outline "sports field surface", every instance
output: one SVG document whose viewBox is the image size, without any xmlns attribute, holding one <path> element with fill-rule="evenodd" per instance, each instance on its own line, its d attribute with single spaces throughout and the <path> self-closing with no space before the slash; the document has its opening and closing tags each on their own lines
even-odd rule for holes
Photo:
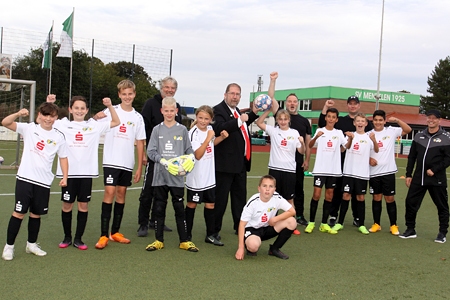
<svg viewBox="0 0 450 300">
<path fill-rule="evenodd" d="M 234 257 L 237 246 L 237 237 L 232 229 L 231 212 L 226 213 L 222 234 L 223 248 L 204 243 L 205 231 L 202 205 L 197 208 L 192 241 L 201 249 L 197 254 L 178 249 L 178 236 L 176 232 L 165 233 L 165 249 L 153 252 L 145 252 L 146 245 L 154 241 L 154 232 L 149 230 L 149 237 L 141 238 L 136 236 L 138 201 L 142 181 L 129 189 L 121 231 L 132 243 L 127 245 L 111 242 L 104 250 L 97 250 L 94 246 L 100 234 L 100 212 L 103 186 L 101 177 L 94 180 L 92 200 L 89 206 L 89 219 L 83 240 L 90 248 L 84 252 L 72 247 L 59 250 L 58 245 L 63 238 L 59 189 L 55 180 L 52 189 L 49 215 L 43 216 L 38 242 L 48 254 L 44 258 L 25 253 L 28 221 L 26 217 L 16 241 L 15 259 L 11 261 L 0 260 L 0 289 L 1 299 L 248 299 L 450 299 L 450 243 L 440 244 L 433 242 L 438 232 L 437 211 L 429 196 L 425 197 L 417 219 L 417 239 L 403 240 L 390 234 L 386 209 L 383 203 L 382 231 L 364 236 L 351 223 L 351 211 L 347 215 L 345 228 L 336 235 L 330 235 L 316 230 L 311 234 L 304 233 L 304 227 L 300 227 L 301 236 L 293 236 L 282 249 L 291 258 L 285 261 L 266 254 L 271 241 L 264 242 L 256 257 L 245 257 L 244 261 L 237 261 Z M 2 250 L 6 239 L 6 230 L 14 204 L 15 170 L 0 169 L 0 246 Z M 259 177 L 267 173 L 268 153 L 253 153 L 252 170 L 248 175 L 248 197 L 255 193 Z M 398 159 L 397 201 L 400 232 L 404 230 L 404 201 L 407 189 L 399 175 L 404 175 L 406 159 Z M 2 141 L 0 145 L 0 154 L 8 165 L 15 159 L 15 144 Z M 312 193 L 312 177 L 305 177 L 305 216 L 309 218 L 309 204 Z M 370 227 L 372 221 L 371 196 L 366 196 L 366 226 Z M 175 229 L 173 209 L 169 203 L 166 224 Z M 323 197 L 317 213 L 316 224 L 320 222 Z M 76 211 L 73 219 L 75 231 Z M 314 161 L 314 157 L 311 162 L 311 171 Z"/>
</svg>

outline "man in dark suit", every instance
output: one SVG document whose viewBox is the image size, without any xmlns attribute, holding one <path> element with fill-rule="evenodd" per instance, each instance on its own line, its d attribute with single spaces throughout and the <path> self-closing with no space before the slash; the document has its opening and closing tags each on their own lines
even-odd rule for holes
<svg viewBox="0 0 450 300">
<path fill-rule="evenodd" d="M 241 98 L 241 88 L 237 83 L 232 83 L 227 86 L 224 96 L 224 100 L 214 107 L 214 123 L 213 125 L 216 135 L 219 136 L 221 131 L 226 130 L 230 136 L 215 147 L 215 173 L 216 175 L 215 208 L 216 226 L 215 224 L 216 237 L 220 238 L 219 233 L 222 227 L 222 222 L 226 209 L 228 201 L 228 196 L 230 193 L 232 215 L 233 219 L 235 232 L 237 232 L 241 214 L 246 202 L 247 196 L 247 172 L 250 171 L 251 159 L 251 148 L 250 135 L 248 127 L 252 122 L 258 118 L 256 108 L 248 114 L 241 114 L 237 107 Z"/>
</svg>

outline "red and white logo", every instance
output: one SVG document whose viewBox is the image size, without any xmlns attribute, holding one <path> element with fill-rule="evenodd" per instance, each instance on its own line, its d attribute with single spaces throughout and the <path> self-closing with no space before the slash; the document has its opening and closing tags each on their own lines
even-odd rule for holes
<svg viewBox="0 0 450 300">
<path fill-rule="evenodd" d="M 127 128 L 123 123 L 119 128 L 119 132 L 124 133 L 126 133 Z"/>
<path fill-rule="evenodd" d="M 281 146 L 285 146 L 283 147 L 287 146 L 287 140 L 284 138 L 281 142 Z"/>
<path fill-rule="evenodd" d="M 380 141 L 379 140 L 378 145 L 380 148 L 384 146 L 383 145 L 382 141 Z"/>
<path fill-rule="evenodd" d="M 44 149 L 45 145 L 43 140 L 39 141 L 36 145 L 36 147 L 37 149 L 42 151 Z"/>
<path fill-rule="evenodd" d="M 264 214 L 261 218 L 261 222 L 265 222 L 264 223 L 268 221 L 268 218 L 266 214 Z"/>
<path fill-rule="evenodd" d="M 79 131 L 75 136 L 75 140 L 78 141 L 83 141 L 83 136 Z"/>
<path fill-rule="evenodd" d="M 206 149 L 206 153 L 211 153 L 212 151 L 212 147 L 208 145 Z"/>
<path fill-rule="evenodd" d="M 327 147 L 331 147 L 329 148 L 333 147 L 333 144 L 331 140 L 330 139 L 327 143 Z"/>
<path fill-rule="evenodd" d="M 359 150 L 359 144 L 357 143 L 356 142 L 353 148 L 355 150 Z"/>
</svg>

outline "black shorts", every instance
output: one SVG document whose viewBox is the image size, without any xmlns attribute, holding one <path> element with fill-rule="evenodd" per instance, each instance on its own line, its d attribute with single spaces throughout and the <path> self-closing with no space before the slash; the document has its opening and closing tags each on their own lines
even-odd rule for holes
<svg viewBox="0 0 450 300">
<path fill-rule="evenodd" d="M 69 178 L 67 181 L 67 186 L 62 188 L 61 201 L 69 203 L 74 203 L 76 198 L 78 202 L 89 202 L 91 198 L 92 186 L 92 178 Z"/>
<path fill-rule="evenodd" d="M 395 195 L 396 191 L 396 183 L 395 174 L 389 174 L 387 175 L 374 177 L 369 179 L 369 190 L 370 194 L 381 194 L 387 196 L 391 196 Z"/>
<path fill-rule="evenodd" d="M 327 189 L 331 189 L 336 187 L 336 183 L 337 179 L 336 177 L 328 176 L 314 176 L 314 181 L 313 183 L 314 187 L 322 188 L 325 184 L 325 188 Z"/>
<path fill-rule="evenodd" d="M 343 176 L 342 187 L 342 192 L 357 195 L 365 195 L 367 191 L 367 186 L 368 180 L 365 180 L 351 177 Z"/>
<path fill-rule="evenodd" d="M 259 236 L 262 241 L 270 239 L 277 236 L 278 234 L 275 230 L 273 226 L 269 226 L 265 227 L 257 228 L 250 227 L 246 227 L 245 229 L 244 238 L 244 242 L 249 236 L 254 235 Z"/>
<path fill-rule="evenodd" d="M 215 203 L 215 188 L 211 188 L 206 190 L 200 191 L 193 191 L 187 188 L 187 202 L 198 203 L 198 204 L 203 203 Z"/>
<path fill-rule="evenodd" d="M 131 186 L 132 182 L 132 172 L 130 171 L 120 169 L 105 167 L 103 167 L 104 179 L 104 185 L 107 186 L 127 186 L 125 187 Z"/>
<path fill-rule="evenodd" d="M 293 173 L 269 169 L 269 175 L 272 175 L 276 180 L 276 190 L 281 196 L 287 200 L 290 200 L 294 198 L 295 194 L 296 177 L 296 173 Z"/>
<path fill-rule="evenodd" d="M 28 210 L 32 213 L 36 215 L 44 215 L 48 213 L 48 208 L 50 193 L 50 189 L 44 187 L 20 180 L 16 180 L 15 195 L 15 206 L 14 211 L 21 214 L 26 214 Z"/>
</svg>

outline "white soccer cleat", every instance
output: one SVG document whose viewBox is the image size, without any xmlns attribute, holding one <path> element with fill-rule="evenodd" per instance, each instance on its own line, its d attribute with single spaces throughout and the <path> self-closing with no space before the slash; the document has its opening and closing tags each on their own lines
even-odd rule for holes
<svg viewBox="0 0 450 300">
<path fill-rule="evenodd" d="M 43 251 L 37 243 L 29 243 L 27 240 L 26 253 L 34 254 L 37 256 L 44 256 L 48 253 L 44 251 Z"/>
<path fill-rule="evenodd" d="M 7 261 L 12 260 L 14 256 L 14 245 L 10 245 L 6 244 L 3 251 L 2 258 L 3 259 Z"/>
</svg>

